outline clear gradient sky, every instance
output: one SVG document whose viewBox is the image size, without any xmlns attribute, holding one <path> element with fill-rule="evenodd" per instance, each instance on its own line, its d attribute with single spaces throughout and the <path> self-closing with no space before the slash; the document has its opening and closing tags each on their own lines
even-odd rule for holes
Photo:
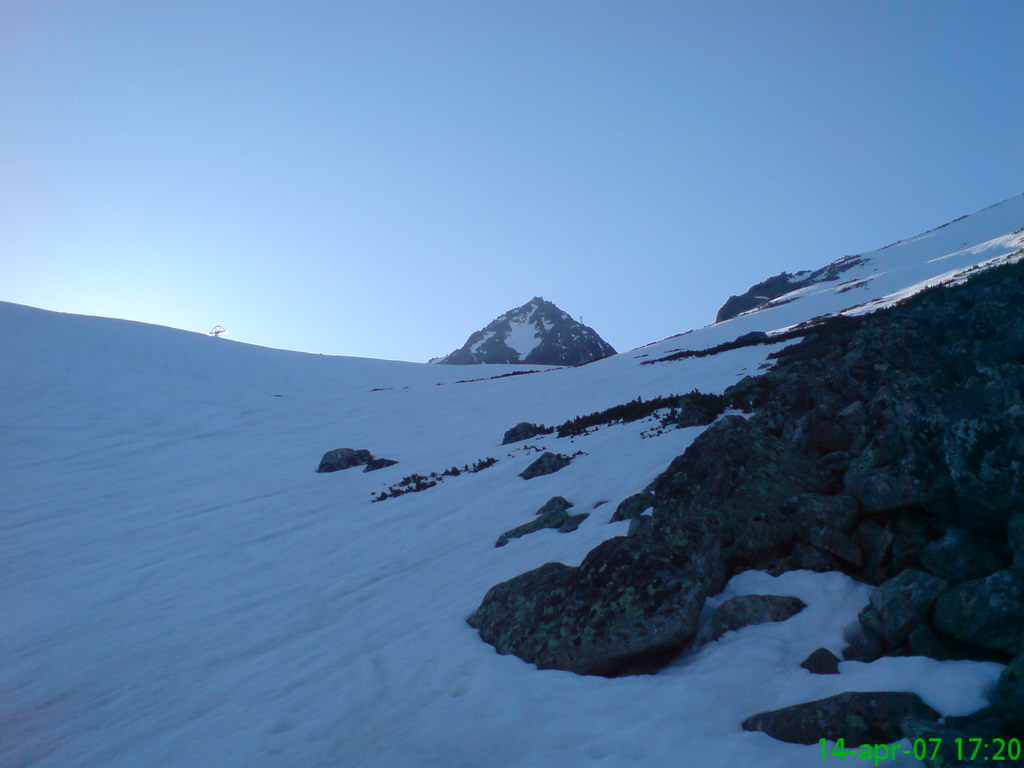
<svg viewBox="0 0 1024 768">
<path fill-rule="evenodd" d="M 496 315 L 539 294 L 579 317 L 622 350 L 711 322 L 726 296 L 778 271 L 817 267 L 840 256 L 885 245 L 1024 191 L 1024 2 L 650 2 L 645 0 L 236 2 L 0 0 L 0 299 L 57 310 L 146 321 L 203 332 L 222 323 L 236 340 L 313 352 L 418 360 L 449 352 Z"/>
</svg>

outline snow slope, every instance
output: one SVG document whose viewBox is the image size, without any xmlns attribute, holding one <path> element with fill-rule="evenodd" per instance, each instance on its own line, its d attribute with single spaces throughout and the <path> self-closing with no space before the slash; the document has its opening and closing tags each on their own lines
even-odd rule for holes
<svg viewBox="0 0 1024 768">
<path fill-rule="evenodd" d="M 583 367 L 462 383 L 517 369 L 513 366 L 444 366 L 287 353 L 160 327 L 0 304 L 0 674 L 0 766 L 80 767 L 318 766 L 809 766 L 822 764 L 819 746 L 788 745 L 739 728 L 740 720 L 755 712 L 847 690 L 911 689 L 945 714 L 964 714 L 982 705 L 1000 665 L 910 658 L 843 664 L 841 676 L 811 676 L 797 664 L 819 645 L 838 651 L 870 589 L 838 574 L 740 574 L 726 590 L 800 595 L 810 607 L 791 621 L 732 632 L 655 676 L 603 679 L 537 669 L 482 642 L 464 620 L 492 584 L 553 559 L 574 564 L 604 538 L 625 533 L 625 523 L 606 523 L 618 502 L 644 486 L 701 431 L 696 427 L 642 439 L 649 422 L 607 427 L 579 439 L 532 439 L 529 444 L 561 452 L 586 451 L 562 472 L 525 482 L 516 475 L 535 457 L 521 445 L 499 446 L 504 430 L 522 420 L 552 423 L 635 398 L 700 390 L 717 392 L 758 367 L 778 345 L 748 347 L 701 358 L 639 365 L 673 350 L 707 348 L 752 330 L 775 331 L 820 314 L 893 298 L 987 260 L 1007 258 L 1023 245 L 1024 195 L 913 239 L 874 252 L 837 280 L 803 288 L 776 305 Z M 496 549 L 493 541 L 558 493 L 592 514 L 574 534 L 543 530 Z M 427 491 L 371 504 L 371 496 L 413 471 L 425 474 L 490 456 L 500 460 L 493 468 L 452 478 Z M 314 473 L 322 452 L 342 446 L 364 448 L 401 463 L 376 472 Z M 840 293 L 838 284 L 859 280 L 865 284 Z"/>
</svg>

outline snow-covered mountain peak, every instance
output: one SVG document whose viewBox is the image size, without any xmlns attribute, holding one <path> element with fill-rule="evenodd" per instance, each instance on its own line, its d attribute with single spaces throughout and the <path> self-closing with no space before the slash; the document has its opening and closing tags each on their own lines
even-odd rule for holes
<svg viewBox="0 0 1024 768">
<path fill-rule="evenodd" d="M 463 347 L 442 358 L 430 361 L 447 364 L 461 364 L 526 363 L 544 365 L 578 365 L 615 354 L 615 350 L 592 329 L 578 321 L 551 302 L 536 296 L 524 304 L 505 312 L 482 329 L 471 335 Z"/>
</svg>

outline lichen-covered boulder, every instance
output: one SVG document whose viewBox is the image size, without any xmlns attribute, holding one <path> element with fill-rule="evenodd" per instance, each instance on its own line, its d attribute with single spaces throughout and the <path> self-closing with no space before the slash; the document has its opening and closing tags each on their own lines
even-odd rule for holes
<svg viewBox="0 0 1024 768">
<path fill-rule="evenodd" d="M 715 610 L 712 622 L 713 636 L 716 640 L 726 632 L 761 623 L 785 621 L 804 609 L 807 605 L 799 598 L 788 596 L 752 594 L 736 596 L 725 601 Z"/>
<path fill-rule="evenodd" d="M 861 624 L 876 633 L 888 649 L 895 648 L 905 643 L 913 629 L 928 618 L 935 602 L 948 586 L 947 582 L 918 569 L 906 569 L 896 577 L 887 581 L 874 590 L 869 599 L 870 605 L 860 612 Z"/>
<path fill-rule="evenodd" d="M 630 496 L 625 499 L 618 505 L 609 522 L 615 522 L 632 519 L 638 517 L 653 505 L 655 499 L 651 494 L 642 492 Z"/>
<path fill-rule="evenodd" d="M 796 494 L 822 491 L 823 477 L 813 462 L 790 449 L 783 441 L 740 416 L 726 416 L 698 436 L 684 453 L 674 459 L 652 484 L 655 500 L 651 523 L 641 527 L 644 534 L 670 543 L 687 544 L 711 537 L 720 538 L 726 556 L 735 570 L 751 567 L 763 567 L 780 556 L 791 542 L 794 534 L 792 521 L 780 510 L 785 501 Z"/>
<path fill-rule="evenodd" d="M 828 649 L 821 647 L 812 652 L 800 665 L 803 668 L 814 674 L 839 674 L 838 666 L 840 659 Z"/>
<path fill-rule="evenodd" d="M 1003 570 L 982 578 L 962 583 L 950 589 L 938 599 L 935 608 L 935 624 L 938 629 L 963 641 L 1014 654 L 1024 652 L 1024 579 L 1010 570 Z"/>
<path fill-rule="evenodd" d="M 571 462 L 571 458 L 567 456 L 550 452 L 545 452 L 528 466 L 519 476 L 528 480 L 536 477 L 553 473 L 559 471 Z"/>
<path fill-rule="evenodd" d="M 910 716 L 934 722 L 939 714 L 923 703 L 916 694 L 903 692 L 846 692 L 824 699 L 803 703 L 778 710 L 759 713 L 744 720 L 741 726 L 747 731 L 762 731 L 779 740 L 798 744 L 816 744 L 822 738 L 835 741 L 841 738 L 849 745 L 890 743 L 903 737 L 902 721 Z"/>
<path fill-rule="evenodd" d="M 585 674 L 612 676 L 637 671 L 652 671 L 675 655 L 694 634 L 698 617 L 708 592 L 725 579 L 719 553 L 714 545 L 688 551 L 634 538 L 618 537 L 607 540 L 590 552 L 578 568 L 552 562 L 492 587 L 468 621 L 501 654 L 513 654 L 543 669 L 555 668 Z"/>
<path fill-rule="evenodd" d="M 363 449 L 340 448 L 326 452 L 323 456 L 317 471 L 321 473 L 340 471 L 355 466 L 367 465 L 374 458 L 369 450 Z"/>
</svg>

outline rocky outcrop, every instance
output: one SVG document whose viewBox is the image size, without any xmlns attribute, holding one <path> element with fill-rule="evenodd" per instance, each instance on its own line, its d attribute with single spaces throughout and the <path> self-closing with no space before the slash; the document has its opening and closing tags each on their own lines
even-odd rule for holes
<svg viewBox="0 0 1024 768">
<path fill-rule="evenodd" d="M 536 477 L 554 473 L 569 465 L 571 461 L 571 457 L 550 452 L 545 452 L 529 465 L 519 476 L 528 480 Z"/>
<path fill-rule="evenodd" d="M 756 714 L 743 721 L 742 726 L 745 730 L 762 731 L 777 739 L 791 743 L 814 744 L 823 738 L 833 741 L 844 739 L 848 745 L 873 744 L 885 744 L 901 739 L 904 734 L 901 723 L 907 718 L 914 717 L 927 721 L 937 720 L 939 715 L 915 694 L 902 692 L 846 692 L 825 699 L 803 703 L 778 710 Z"/>
<path fill-rule="evenodd" d="M 725 579 L 713 547 L 689 553 L 670 546 L 618 536 L 599 545 L 576 568 L 552 562 L 492 587 L 468 622 L 500 653 L 512 653 L 542 669 L 552 668 L 608 676 L 655 669 L 680 650 L 693 635 L 706 595 L 720 589 Z"/>
<path fill-rule="evenodd" d="M 650 493 L 638 493 L 630 496 L 625 499 L 618 505 L 609 522 L 617 522 L 632 519 L 638 517 L 653 506 L 654 498 Z"/>
<path fill-rule="evenodd" d="M 505 432 L 501 444 L 504 445 L 529 439 L 542 434 L 549 434 L 552 430 L 549 428 L 529 422 L 521 422 Z"/>
<path fill-rule="evenodd" d="M 838 260 L 823 268 L 815 271 L 804 271 L 793 274 L 785 272 L 755 284 L 743 294 L 731 296 L 719 310 L 716 317 L 716 322 L 721 322 L 753 309 L 757 309 L 786 294 L 815 283 L 837 279 L 843 272 L 864 262 L 862 258 L 849 256 Z"/>
<path fill-rule="evenodd" d="M 554 496 L 536 512 L 536 518 L 532 521 L 503 533 L 495 543 L 495 548 L 504 546 L 511 540 L 541 530 L 549 528 L 565 533 L 574 531 L 590 514 L 585 513 L 569 516 L 568 511 L 574 504 L 560 496 Z"/>
<path fill-rule="evenodd" d="M 666 547 L 685 561 L 699 551 L 704 565 L 726 574 L 750 568 L 840 570 L 879 587 L 844 658 L 871 661 L 883 654 L 921 653 L 941 658 L 985 658 L 1006 661 L 1024 649 L 1024 413 L 1024 262 L 981 272 L 958 286 L 929 289 L 890 309 L 870 315 L 834 317 L 806 325 L 803 340 L 773 354 L 775 365 L 762 376 L 744 379 L 724 393 L 728 405 L 750 416 L 723 416 L 694 440 L 623 513 L 634 515 L 650 502 L 652 513 L 632 517 L 628 535 L 645 546 Z M 581 636 L 598 631 L 597 614 L 588 614 L 584 603 L 603 604 L 611 598 L 595 587 L 589 598 L 577 590 L 571 627 Z M 503 632 L 530 635 L 537 630 L 537 614 L 506 614 Z M 710 563 L 709 542 L 721 553 L 717 562 Z M 503 652 L 521 653 L 520 645 L 511 642 Z"/>
<path fill-rule="evenodd" d="M 497 364 L 521 363 L 545 365 L 572 366 L 583 364 L 616 354 L 615 349 L 605 341 L 591 328 L 579 322 L 550 302 L 535 296 L 531 301 L 500 316 L 479 331 L 472 334 L 461 348 L 442 358 L 432 361 L 444 364 Z"/>
<path fill-rule="evenodd" d="M 806 605 L 800 598 L 786 596 L 753 594 L 737 596 L 725 601 L 715 610 L 712 625 L 712 637 L 717 639 L 727 632 L 756 624 L 785 621 L 804 609 Z"/>
<path fill-rule="evenodd" d="M 340 448 L 326 452 L 323 456 L 317 470 L 318 473 L 326 473 L 344 470 L 356 466 L 364 466 L 364 472 L 373 471 L 399 463 L 393 460 L 374 457 L 369 450 L 363 449 Z"/>
</svg>

